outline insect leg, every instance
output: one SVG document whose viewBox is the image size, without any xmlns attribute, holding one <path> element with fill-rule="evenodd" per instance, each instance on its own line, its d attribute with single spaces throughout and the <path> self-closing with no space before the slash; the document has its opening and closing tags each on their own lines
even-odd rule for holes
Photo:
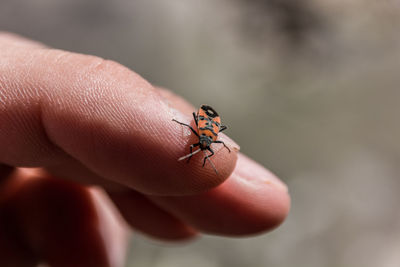
<svg viewBox="0 0 400 267">
<path fill-rule="evenodd" d="M 193 116 L 196 126 L 198 126 L 198 120 L 197 116 L 195 112 L 191 113 L 193 114 Z"/>
<path fill-rule="evenodd" d="M 208 154 L 204 151 L 206 150 L 203 150 L 205 156 L 203 164 L 203 168 L 204 167 L 206 160 L 207 159 L 208 159 L 212 167 L 218 176 L 218 172 L 215 166 L 211 160 L 210 161 L 210 157 L 214 155 L 214 151 L 210 148 L 206 148 L 213 154 L 209 155 L 206 155 Z"/>
<path fill-rule="evenodd" d="M 198 149 L 195 151 L 191 153 L 186 155 L 179 158 L 178 161 L 180 161 L 192 156 L 201 151 L 200 147 L 199 149 Z"/>
<path fill-rule="evenodd" d="M 227 129 L 227 126 L 223 125 L 221 125 L 219 131 L 220 132 L 221 132 Z"/>
<path fill-rule="evenodd" d="M 190 154 L 188 155 L 190 155 L 187 160 L 187 162 L 188 164 L 190 160 L 193 155 L 192 150 L 193 148 L 200 145 L 200 143 L 195 143 L 197 144 L 192 144 L 190 147 Z"/>
<path fill-rule="evenodd" d="M 219 141 L 214 141 L 211 143 L 219 143 L 223 144 L 226 149 L 228 149 L 229 153 L 230 152 L 232 151 L 226 146 L 226 144 L 222 141 L 217 140 Z"/>
<path fill-rule="evenodd" d="M 194 128 L 189 125 L 178 121 L 174 119 L 171 121 L 174 121 L 184 126 L 185 126 L 189 127 L 194 134 L 198 137 L 199 137 L 198 133 L 197 133 Z"/>
<path fill-rule="evenodd" d="M 205 166 L 206 160 L 210 158 L 210 157 L 214 155 L 214 151 L 210 148 L 207 148 L 207 150 L 208 150 L 212 153 L 210 155 L 206 155 L 206 157 L 204 159 L 203 164 L 203 168 Z"/>
</svg>

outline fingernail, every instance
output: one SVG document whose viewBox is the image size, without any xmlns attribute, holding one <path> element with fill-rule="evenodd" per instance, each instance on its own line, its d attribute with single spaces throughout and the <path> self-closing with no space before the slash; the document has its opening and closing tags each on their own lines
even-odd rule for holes
<svg viewBox="0 0 400 267">
<path fill-rule="evenodd" d="M 266 184 L 272 186 L 278 190 L 287 193 L 288 189 L 287 185 L 284 183 L 272 173 L 256 162 L 244 155 L 239 152 L 236 170 L 237 174 L 243 179 L 248 181 L 253 184 L 257 185 L 258 184 Z"/>
</svg>

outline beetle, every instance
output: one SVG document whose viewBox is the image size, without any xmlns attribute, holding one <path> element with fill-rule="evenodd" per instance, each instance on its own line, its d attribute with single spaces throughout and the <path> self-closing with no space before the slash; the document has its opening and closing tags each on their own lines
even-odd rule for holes
<svg viewBox="0 0 400 267">
<path fill-rule="evenodd" d="M 197 131 L 189 125 L 178 121 L 174 119 L 172 120 L 178 123 L 189 128 L 199 139 L 198 143 L 192 144 L 190 147 L 190 152 L 189 154 L 178 159 L 180 161 L 188 158 L 187 163 L 189 162 L 193 155 L 199 152 L 199 151 L 203 151 L 205 156 L 203 162 L 203 166 L 204 168 L 207 158 L 217 174 L 218 173 L 214 165 L 209 158 L 215 154 L 211 147 L 211 144 L 216 143 L 224 144 L 223 145 L 230 153 L 231 151 L 226 145 L 223 141 L 217 140 L 218 136 L 218 133 L 223 131 L 227 129 L 226 126 L 221 124 L 221 120 L 217 112 L 211 107 L 207 105 L 202 105 L 199 109 L 197 113 L 193 112 L 193 116 L 197 129 Z M 193 152 L 193 148 L 197 147 L 199 145 L 199 149 Z M 210 151 L 211 155 L 207 155 L 206 150 Z"/>
</svg>

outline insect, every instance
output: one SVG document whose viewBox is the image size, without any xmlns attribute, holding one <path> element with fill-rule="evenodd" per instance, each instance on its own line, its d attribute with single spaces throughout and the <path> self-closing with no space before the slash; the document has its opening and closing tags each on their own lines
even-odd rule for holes
<svg viewBox="0 0 400 267">
<path fill-rule="evenodd" d="M 217 170 L 214 165 L 210 159 L 210 157 L 214 155 L 214 152 L 211 147 L 211 143 L 218 143 L 223 144 L 226 149 L 230 152 L 231 151 L 226 145 L 223 141 L 217 140 L 218 136 L 218 133 L 223 131 L 227 129 L 227 127 L 221 124 L 221 120 L 217 112 L 211 107 L 207 105 L 202 105 L 199 109 L 197 113 L 193 112 L 193 116 L 195 123 L 197 127 L 197 131 L 189 125 L 178 121 L 174 119 L 172 120 L 184 126 L 189 127 L 192 132 L 199 138 L 199 142 L 191 145 L 189 154 L 178 159 L 180 161 L 188 158 L 187 163 L 189 162 L 192 156 L 202 150 L 205 156 L 203 162 L 203 167 L 205 166 L 206 160 L 208 160 L 217 174 L 218 174 Z M 193 148 L 197 147 L 199 145 L 199 149 L 193 152 Z M 207 155 L 206 150 L 210 151 L 211 155 Z"/>
</svg>

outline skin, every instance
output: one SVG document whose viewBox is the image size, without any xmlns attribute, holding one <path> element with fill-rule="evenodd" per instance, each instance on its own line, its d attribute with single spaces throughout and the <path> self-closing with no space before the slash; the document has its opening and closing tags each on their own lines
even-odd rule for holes
<svg viewBox="0 0 400 267">
<path fill-rule="evenodd" d="M 216 153 L 212 159 L 218 170 L 218 176 L 208 164 L 202 169 L 202 156 L 195 155 L 189 165 L 176 160 L 187 153 L 189 145 L 196 142 L 196 137 L 185 127 L 170 121 L 174 118 L 194 126 L 191 114 L 195 109 L 192 105 L 166 89 L 156 88 L 137 74 L 117 63 L 92 56 L 78 54 L 48 48 L 42 44 L 8 33 L 0 33 L 0 266 L 31 266 L 43 260 L 54 266 L 121 266 L 126 243 L 123 221 L 127 222 L 130 227 L 151 237 L 167 241 L 187 240 L 201 233 L 231 236 L 253 235 L 272 229 L 281 223 L 289 212 L 290 200 L 286 186 L 270 172 L 239 152 L 239 146 L 222 133 L 217 137 L 231 148 L 231 154 L 219 144 L 213 147 Z M 101 192 L 91 186 L 102 187 Z"/>
</svg>

